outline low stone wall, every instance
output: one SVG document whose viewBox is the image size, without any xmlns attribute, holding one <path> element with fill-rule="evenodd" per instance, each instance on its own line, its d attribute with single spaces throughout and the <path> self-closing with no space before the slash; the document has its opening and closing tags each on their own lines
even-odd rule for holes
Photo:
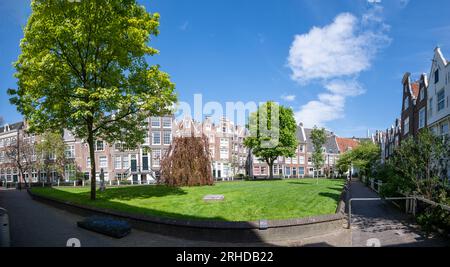
<svg viewBox="0 0 450 267">
<path fill-rule="evenodd" d="M 33 199 L 83 216 L 99 215 L 115 217 L 129 222 L 133 228 L 145 231 L 184 239 L 217 242 L 237 243 L 256 242 L 270 242 L 292 240 L 297 240 L 332 233 L 342 229 L 346 221 L 345 210 L 345 204 L 346 190 L 342 193 L 336 214 L 298 219 L 243 222 L 207 221 L 176 219 L 166 218 L 108 210 L 71 203 L 36 195 L 30 189 L 28 192 Z"/>
</svg>

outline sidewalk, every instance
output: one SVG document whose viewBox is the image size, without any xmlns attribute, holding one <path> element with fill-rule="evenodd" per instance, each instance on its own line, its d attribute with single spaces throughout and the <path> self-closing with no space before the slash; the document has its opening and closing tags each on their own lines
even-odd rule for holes
<svg viewBox="0 0 450 267">
<path fill-rule="evenodd" d="M 395 246 L 418 247 L 435 247 L 450 246 L 449 241 L 439 238 L 427 238 L 423 232 L 421 232 L 417 224 L 408 216 L 397 209 L 391 204 L 381 201 L 358 201 L 352 203 L 352 246 L 359 247 L 366 247 L 368 240 L 375 238 L 380 241 L 381 246 Z M 359 181 L 353 181 L 351 185 L 351 198 L 378 198 L 378 195 Z"/>
</svg>

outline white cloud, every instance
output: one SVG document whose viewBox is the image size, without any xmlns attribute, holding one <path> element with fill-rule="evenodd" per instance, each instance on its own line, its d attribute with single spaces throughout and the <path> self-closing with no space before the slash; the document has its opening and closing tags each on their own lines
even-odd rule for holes
<svg viewBox="0 0 450 267">
<path fill-rule="evenodd" d="M 348 13 L 339 14 L 332 23 L 323 27 L 314 27 L 306 34 L 296 35 L 289 52 L 288 65 L 292 72 L 291 78 L 302 86 L 312 82 L 319 82 L 328 92 L 318 95 L 318 99 L 301 106 L 295 115 L 298 122 L 303 122 L 307 127 L 318 126 L 324 126 L 328 122 L 345 117 L 345 103 L 347 97 L 354 97 L 365 93 L 363 87 L 357 80 L 357 76 L 370 68 L 373 60 L 379 50 L 391 42 L 386 33 L 390 26 L 385 24 L 382 16 L 383 6 L 375 5 L 360 18 Z M 380 3 L 375 0 L 371 3 Z"/>
<path fill-rule="evenodd" d="M 282 95 L 281 98 L 282 99 L 285 101 L 290 102 L 295 101 L 296 97 L 296 95 Z"/>
<path fill-rule="evenodd" d="M 362 94 L 366 92 L 356 79 L 350 80 L 337 80 L 339 79 L 328 82 L 329 83 L 325 84 L 325 88 L 332 93 L 347 97 L 348 96 L 357 96 Z"/>
<path fill-rule="evenodd" d="M 327 94 L 321 94 L 318 96 L 319 100 L 309 101 L 306 105 L 302 106 L 299 111 L 295 112 L 295 116 L 299 122 L 303 122 L 305 127 L 312 127 L 317 126 L 324 127 L 326 122 L 332 121 L 338 119 L 344 118 L 345 97 L 339 95 Z"/>
<path fill-rule="evenodd" d="M 371 62 L 379 47 L 381 42 L 386 40 L 384 35 L 377 34 L 371 31 L 360 31 L 361 22 L 353 15 L 348 13 L 344 13 L 337 16 L 333 23 L 322 28 L 314 27 L 306 34 L 296 36 L 289 53 L 288 64 L 292 71 L 292 78 L 300 83 L 304 83 L 318 79 L 327 79 L 344 76 L 350 76 L 370 68 Z"/>
</svg>

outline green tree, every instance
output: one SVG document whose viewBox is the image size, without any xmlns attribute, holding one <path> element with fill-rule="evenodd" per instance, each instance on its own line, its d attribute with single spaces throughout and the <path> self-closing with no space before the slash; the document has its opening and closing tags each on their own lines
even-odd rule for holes
<svg viewBox="0 0 450 267">
<path fill-rule="evenodd" d="M 429 129 L 423 129 L 419 134 L 416 139 L 412 138 L 402 141 L 401 146 L 395 151 L 394 155 L 390 161 L 390 165 L 396 171 L 398 175 L 394 176 L 395 180 L 388 179 L 388 183 L 396 183 L 404 193 L 411 193 L 415 191 L 429 199 L 439 200 L 439 193 L 437 189 L 445 187 L 447 180 L 447 168 L 449 153 L 449 140 L 435 135 Z"/>
<path fill-rule="evenodd" d="M 250 149 L 254 155 L 267 163 L 269 167 L 270 179 L 273 179 L 273 166 L 276 159 L 281 156 L 290 157 L 294 157 L 298 144 L 296 133 L 297 128 L 296 123 L 292 109 L 284 107 L 270 101 L 260 106 L 257 111 L 251 114 L 249 118 L 249 122 L 247 126 L 251 135 L 244 140 L 244 145 Z"/>
<path fill-rule="evenodd" d="M 349 170 L 353 166 L 358 168 L 361 175 L 370 175 L 380 158 L 381 153 L 380 149 L 378 145 L 370 141 L 364 141 L 355 148 L 341 155 L 337 163 L 337 168 L 344 173 Z"/>
<path fill-rule="evenodd" d="M 320 129 L 316 127 L 314 127 L 314 128 L 311 132 L 311 141 L 313 146 L 312 159 L 313 166 L 315 170 L 319 170 L 324 166 L 325 160 L 323 149 L 327 139 L 326 132 L 324 128 Z"/>
<path fill-rule="evenodd" d="M 67 162 L 67 159 L 65 155 L 66 144 L 65 143 L 61 133 L 56 132 L 45 132 L 40 136 L 40 140 L 35 146 L 37 157 L 38 166 L 40 170 L 45 170 L 48 178 L 51 171 L 55 171 L 60 176 L 64 177 L 64 168 Z"/>
<path fill-rule="evenodd" d="M 348 151 L 338 157 L 340 158 L 338 160 L 336 163 L 336 168 L 338 171 L 340 176 L 341 176 L 350 170 L 351 166 L 352 166 L 353 156 L 352 151 Z"/>
<path fill-rule="evenodd" d="M 31 4 L 32 11 L 24 31 L 24 37 L 21 42 L 21 54 L 15 64 L 18 88 L 8 90 L 11 103 L 16 105 L 30 125 L 30 131 L 40 133 L 54 129 L 67 129 L 74 133 L 76 137 L 86 140 L 89 146 L 90 158 L 94 159 L 94 144 L 97 139 L 104 140 L 111 144 L 117 141 L 122 141 L 129 147 L 134 147 L 143 142 L 145 129 L 145 118 L 170 113 L 171 107 L 176 100 L 174 85 L 167 74 L 161 71 L 159 66 L 152 66 L 147 63 L 147 58 L 159 52 L 148 45 L 151 36 L 159 33 L 159 13 L 150 14 L 134 0 L 85 0 L 76 2 L 53 0 L 33 0 Z M 96 200 L 96 175 L 95 160 L 91 160 L 91 199 Z"/>
</svg>

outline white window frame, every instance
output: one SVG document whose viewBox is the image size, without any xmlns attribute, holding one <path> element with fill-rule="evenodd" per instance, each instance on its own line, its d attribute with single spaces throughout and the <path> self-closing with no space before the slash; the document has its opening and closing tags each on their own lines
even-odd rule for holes
<svg viewBox="0 0 450 267">
<path fill-rule="evenodd" d="M 419 129 L 421 129 L 425 127 L 426 115 L 426 111 L 425 107 L 424 107 L 419 110 Z"/>
<path fill-rule="evenodd" d="M 437 93 L 437 112 L 439 112 L 445 109 L 445 91 L 446 90 L 442 89 Z M 439 97 L 441 94 L 442 92 L 442 98 L 440 99 Z M 442 107 L 439 106 L 442 105 Z"/>
<path fill-rule="evenodd" d="M 405 120 L 403 124 L 403 133 L 404 135 L 408 134 L 410 129 L 409 130 L 410 126 L 410 122 L 409 115 Z"/>
<path fill-rule="evenodd" d="M 95 143 L 95 151 L 97 152 L 101 152 L 105 150 L 105 142 L 102 140 L 97 140 Z M 99 149 L 99 145 L 97 144 L 101 143 L 102 144 L 101 147 L 103 149 Z"/>
<path fill-rule="evenodd" d="M 151 123 L 151 128 L 161 128 L 161 118 L 159 117 L 152 117 L 150 121 Z"/>
<path fill-rule="evenodd" d="M 164 117 L 162 119 L 162 124 L 163 128 L 169 129 L 172 128 L 172 118 Z"/>
<path fill-rule="evenodd" d="M 115 156 L 114 159 L 114 169 L 118 170 L 122 169 L 122 157 L 120 156 Z"/>
<path fill-rule="evenodd" d="M 108 168 L 108 157 L 106 156 L 99 156 L 99 167 L 102 168 Z M 106 160 L 102 162 L 102 159 L 104 159 Z M 105 164 L 102 164 L 103 163 Z"/>
<path fill-rule="evenodd" d="M 170 145 L 172 141 L 172 133 L 169 131 L 164 131 L 163 134 L 163 144 L 166 145 Z M 170 141 L 166 142 L 166 140 L 167 136 L 169 139 L 168 140 Z M 168 133 L 168 136 L 167 135 Z"/>
<path fill-rule="evenodd" d="M 161 132 L 152 132 L 152 145 L 161 145 L 161 140 L 162 142 L 161 137 Z M 158 134 L 159 134 L 159 143 L 155 142 L 155 135 Z"/>
</svg>

